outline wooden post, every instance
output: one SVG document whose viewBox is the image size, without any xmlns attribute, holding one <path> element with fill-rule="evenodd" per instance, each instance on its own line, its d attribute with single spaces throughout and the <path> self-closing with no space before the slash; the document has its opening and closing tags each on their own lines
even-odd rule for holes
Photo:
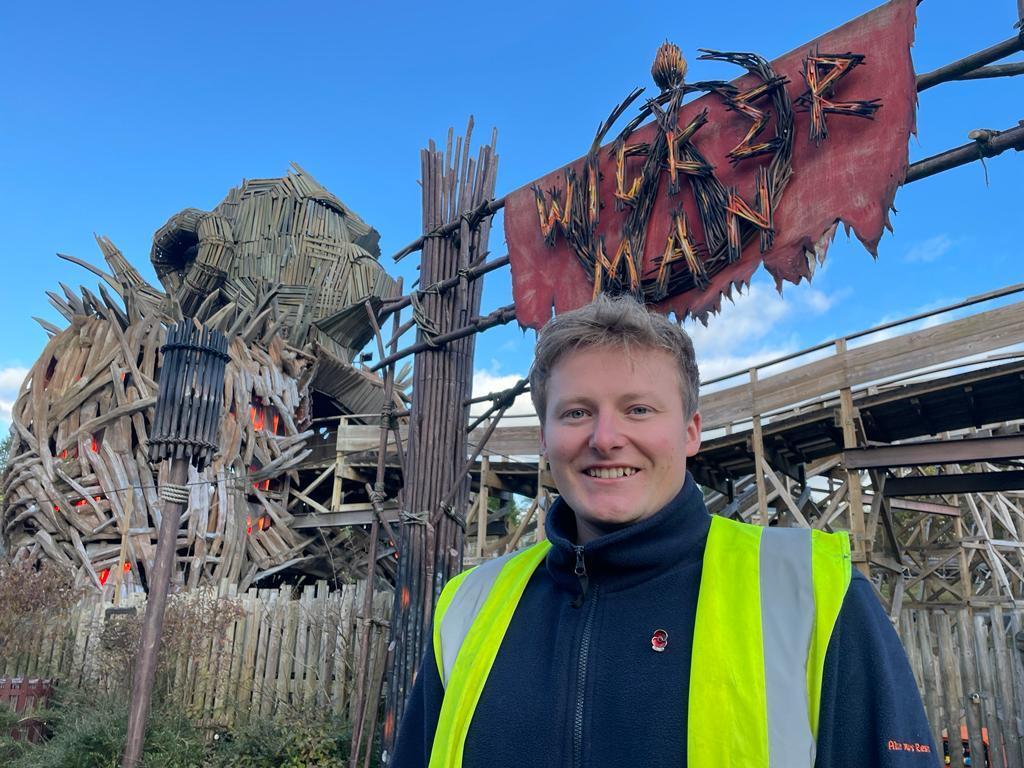
<svg viewBox="0 0 1024 768">
<path fill-rule="evenodd" d="M 964 688 L 964 706 L 968 731 L 969 746 L 972 765 L 984 765 L 984 750 L 982 737 L 983 711 L 982 706 L 983 702 L 981 689 L 979 685 L 974 638 L 972 630 L 971 611 L 968 607 L 962 607 L 958 613 L 957 618 L 960 653 L 961 671 Z"/>
<path fill-rule="evenodd" d="M 132 688 L 125 749 L 122 761 L 122 768 L 133 768 L 142 756 L 168 592 L 177 548 L 177 537 L 181 516 L 188 503 L 188 467 L 194 463 L 200 471 L 207 465 L 216 446 L 220 408 L 223 397 L 225 364 L 228 358 L 226 338 L 220 332 L 202 330 L 189 318 L 170 328 L 164 348 L 154 426 L 148 450 L 150 461 L 169 460 L 169 479 L 160 492 L 164 502 L 154 567 L 149 580 L 149 593 Z"/>
<path fill-rule="evenodd" d="M 991 608 L 991 634 L 995 672 L 995 679 L 999 687 L 997 694 L 1002 705 L 1001 718 L 1004 734 L 1007 739 L 1007 749 L 1011 765 L 1024 763 L 1024 747 L 1018 729 L 1019 712 L 1014 693 L 1014 675 L 1012 659 L 1013 648 L 1007 648 L 1007 641 L 1003 610 L 1001 606 L 996 605 Z"/>
<path fill-rule="evenodd" d="M 545 479 L 549 472 L 548 467 L 548 463 L 545 456 L 539 456 L 538 461 L 537 486 L 537 493 L 536 497 L 537 509 L 536 514 L 537 516 L 535 541 L 540 541 L 546 539 L 546 509 L 544 502 L 547 495 L 545 484 Z"/>
<path fill-rule="evenodd" d="M 477 502 L 478 522 L 476 545 L 476 560 L 482 560 L 486 541 L 486 535 L 489 500 L 489 493 L 487 484 L 489 472 L 489 457 L 485 455 L 481 460 L 479 492 Z"/>
<path fill-rule="evenodd" d="M 765 481 L 763 470 L 764 456 L 761 417 L 756 402 L 756 388 L 758 376 L 756 367 L 749 370 L 752 399 L 754 403 L 752 418 L 752 435 L 751 439 L 754 457 L 754 474 L 757 492 L 758 508 L 758 525 L 767 526 L 769 522 Z"/>
<path fill-rule="evenodd" d="M 187 504 L 165 503 L 162 516 L 154 567 L 150 575 L 149 592 L 136 666 L 134 671 L 125 750 L 122 762 L 123 768 L 134 768 L 142 755 L 148 718 L 171 573 L 176 549 L 176 539 L 181 517 Z M 182 485 L 187 481 L 188 462 L 185 458 L 171 462 L 170 482 L 176 485 Z"/>
<path fill-rule="evenodd" d="M 867 558 L 867 549 L 865 537 L 866 528 L 860 472 L 856 470 L 847 470 L 848 481 L 850 530 L 852 542 L 852 556 L 855 566 L 866 576 L 870 577 L 870 568 Z M 852 393 L 848 386 L 840 389 L 840 414 L 844 445 L 846 449 L 856 448 L 858 444 L 855 422 L 855 412 L 852 402 Z M 846 355 L 846 339 L 838 339 L 836 343 L 836 355 L 841 358 Z"/>
<path fill-rule="evenodd" d="M 949 613 L 940 610 L 937 614 L 937 629 L 943 700 L 945 711 L 944 723 L 947 733 L 950 764 L 956 768 L 964 768 L 964 763 L 961 736 L 961 701 L 957 694 L 959 678 L 959 669 L 952 643 L 952 629 Z"/>
<path fill-rule="evenodd" d="M 974 626 L 976 657 L 979 668 L 983 715 L 983 725 L 988 730 L 990 757 L 1006 754 L 1008 768 L 1020 768 L 1019 752 L 1009 744 L 1003 730 L 1003 722 L 1000 712 L 1001 708 L 993 671 L 993 663 L 994 649 L 990 652 L 990 633 L 986 624 L 986 616 L 979 612 L 974 613 Z M 997 757 L 995 765 L 999 765 L 1001 757 Z"/>
<path fill-rule="evenodd" d="M 343 440 L 343 434 L 347 425 L 347 419 L 343 415 L 338 422 L 336 438 L 336 450 L 331 505 L 331 511 L 337 511 L 344 502 L 345 496 L 343 490 L 343 477 L 345 465 L 345 454 L 342 450 Z"/>
<path fill-rule="evenodd" d="M 372 488 L 367 484 L 366 489 L 374 510 L 374 515 L 371 527 L 364 600 L 360 617 L 360 637 L 356 662 L 358 666 L 354 698 L 355 702 L 349 768 L 357 768 L 365 737 L 366 760 L 368 763 L 373 742 L 380 697 L 380 683 L 370 687 L 374 694 L 367 695 L 367 682 L 370 671 L 369 667 L 372 654 L 370 632 L 373 619 L 373 600 L 376 576 L 378 543 L 383 516 L 384 484 L 388 439 L 391 433 L 394 398 L 395 363 L 386 368 L 384 382 L 384 405 L 381 415 L 375 482 Z M 376 316 L 370 306 L 366 304 L 366 311 L 376 338 L 379 357 L 385 357 L 384 341 Z M 400 432 L 395 430 L 396 451 L 400 451 Z M 398 333 L 392 335 L 392 353 L 398 342 Z M 393 316 L 393 325 L 396 330 L 400 319 L 397 313 Z M 378 659 L 378 666 L 384 667 L 384 659 Z M 368 719 L 371 727 L 365 728 Z M 400 290 L 402 283 L 400 279 L 398 285 Z"/>
</svg>

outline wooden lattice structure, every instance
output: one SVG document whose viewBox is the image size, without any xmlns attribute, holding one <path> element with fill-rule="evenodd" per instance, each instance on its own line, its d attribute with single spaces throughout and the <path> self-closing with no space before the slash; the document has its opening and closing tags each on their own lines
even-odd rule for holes
<svg viewBox="0 0 1024 768">
<path fill-rule="evenodd" d="M 307 509 L 292 492 L 300 491 L 301 464 L 313 451 L 315 418 L 382 411 L 386 400 L 382 379 L 350 364 L 354 356 L 372 335 L 376 308 L 397 289 L 377 261 L 376 232 L 298 168 L 283 178 L 245 182 L 209 214 L 189 208 L 171 219 L 154 237 L 152 260 L 166 292 L 147 283 L 107 238 L 98 239 L 110 273 L 70 257 L 104 279 L 96 294 L 85 288 L 48 294 L 69 325 L 64 330 L 42 321 L 51 338 L 23 384 L 13 410 L 13 442 L 4 483 L 3 536 L 14 556 L 46 557 L 76 570 L 80 584 L 95 589 L 145 589 L 162 508 L 156 489 L 164 480 L 146 459 L 146 446 L 152 432 L 160 355 L 168 324 L 184 314 L 229 336 L 229 347 L 217 452 L 209 468 L 189 475 L 190 496 L 179 534 L 174 580 L 186 587 L 226 580 L 242 589 L 278 572 L 310 573 L 326 579 L 352 578 L 366 565 L 346 556 L 346 546 L 291 525 Z M 362 551 L 365 534 L 353 533 L 353 551 Z M 318 380 L 321 363 L 329 375 Z"/>
</svg>

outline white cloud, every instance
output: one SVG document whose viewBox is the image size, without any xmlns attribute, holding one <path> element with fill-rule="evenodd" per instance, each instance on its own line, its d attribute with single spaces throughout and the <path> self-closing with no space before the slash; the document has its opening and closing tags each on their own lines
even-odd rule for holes
<svg viewBox="0 0 1024 768">
<path fill-rule="evenodd" d="M 931 262 L 940 258 L 960 242 L 944 234 L 939 234 L 910 247 L 904 259 L 909 262 Z"/>
<path fill-rule="evenodd" d="M 512 387 L 524 376 L 518 373 L 502 374 L 497 373 L 497 364 L 492 362 L 492 370 L 476 370 L 473 377 L 472 388 L 472 397 L 478 397 L 490 394 L 495 394 Z M 535 413 L 529 393 L 525 393 L 516 398 L 513 404 L 506 412 L 506 416 L 533 416 Z M 472 406 L 471 414 L 475 416 L 481 414 L 489 408 L 491 403 L 487 401 Z M 518 419 L 516 423 L 523 423 Z"/>
<path fill-rule="evenodd" d="M 799 348 L 798 340 L 790 334 L 780 333 L 780 325 L 794 313 L 821 314 L 834 305 L 838 297 L 803 285 L 788 291 L 785 299 L 768 284 L 754 283 L 742 294 L 734 297 L 734 302 L 723 302 L 722 311 L 709 319 L 707 327 L 695 322 L 688 323 L 686 329 L 693 340 L 702 380 L 710 380 L 726 374 L 743 371 L 771 359 L 785 355 Z"/>
<path fill-rule="evenodd" d="M 829 310 L 840 298 L 837 294 L 830 295 L 816 289 L 809 287 L 800 294 L 804 302 L 811 311 L 817 314 L 821 314 Z"/>
<path fill-rule="evenodd" d="M 28 372 L 27 368 L 16 366 L 10 366 L 0 369 L 0 432 L 5 433 L 11 422 L 11 412 L 18 392 Z"/>
</svg>

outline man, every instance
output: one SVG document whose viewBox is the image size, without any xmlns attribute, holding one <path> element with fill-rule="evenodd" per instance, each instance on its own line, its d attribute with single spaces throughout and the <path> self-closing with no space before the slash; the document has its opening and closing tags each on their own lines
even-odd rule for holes
<svg viewBox="0 0 1024 768">
<path fill-rule="evenodd" d="M 851 570 L 847 535 L 748 525 L 709 515 L 685 461 L 699 449 L 698 373 L 690 340 L 679 327 L 629 298 L 599 298 L 591 305 L 554 318 L 539 337 L 530 388 L 542 425 L 542 447 L 561 497 L 548 512 L 547 540 L 458 576 L 446 588 L 435 611 L 434 644 L 420 668 L 391 763 L 399 768 L 561 766 L 824 768 L 935 765 L 938 760 L 907 658 L 867 579 Z"/>
</svg>

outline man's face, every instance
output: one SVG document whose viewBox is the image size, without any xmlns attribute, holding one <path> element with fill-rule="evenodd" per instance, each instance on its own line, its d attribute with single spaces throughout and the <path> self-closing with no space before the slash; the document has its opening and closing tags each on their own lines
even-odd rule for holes
<svg viewBox="0 0 1024 768">
<path fill-rule="evenodd" d="M 634 523 L 655 514 L 679 492 L 685 480 L 686 457 L 695 455 L 700 445 L 700 415 L 685 416 L 678 367 L 669 353 L 654 349 L 633 350 L 629 355 L 619 348 L 592 347 L 565 354 L 553 367 L 548 378 L 548 399 L 541 441 L 557 489 L 577 515 L 578 544 L 588 542 L 613 526 Z"/>
</svg>

